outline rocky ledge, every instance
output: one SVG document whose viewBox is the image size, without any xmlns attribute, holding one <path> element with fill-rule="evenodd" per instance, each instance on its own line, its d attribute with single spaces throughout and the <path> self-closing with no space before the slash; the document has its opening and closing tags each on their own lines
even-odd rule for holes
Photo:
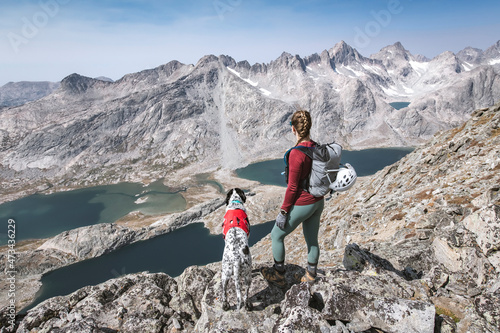
<svg viewBox="0 0 500 333">
<path fill-rule="evenodd" d="M 229 311 L 223 311 L 220 300 L 221 290 L 221 276 L 216 264 L 209 267 L 188 267 L 181 276 L 174 278 L 162 273 L 141 273 L 123 276 L 98 285 L 85 287 L 69 295 L 49 299 L 28 312 L 24 318 L 20 318 L 16 332 L 251 332 L 361 332 L 375 327 L 386 332 L 434 332 L 436 316 L 435 309 L 428 295 L 425 284 L 390 268 L 385 261 L 353 244 L 346 248 L 344 268 L 321 271 L 320 276 L 314 284 L 297 283 L 296 276 L 305 273 L 301 266 L 287 265 L 287 286 L 282 289 L 268 284 L 259 273 L 259 265 L 254 266 L 250 300 L 255 308 L 251 311 L 236 310 L 234 285 L 230 284 L 229 296 L 232 306 Z M 6 318 L 2 318 L 2 325 L 7 326 Z M 454 323 L 440 324 L 454 327 Z"/>
</svg>

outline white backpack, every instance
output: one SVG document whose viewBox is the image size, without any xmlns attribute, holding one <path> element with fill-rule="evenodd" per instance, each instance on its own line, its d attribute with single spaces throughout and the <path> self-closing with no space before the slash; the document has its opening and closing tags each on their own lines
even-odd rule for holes
<svg viewBox="0 0 500 333">
<path fill-rule="evenodd" d="M 352 187 L 357 178 L 354 168 L 350 164 L 346 164 L 345 167 L 340 167 L 342 148 L 339 144 L 333 143 L 327 144 L 319 144 L 314 147 L 296 146 L 287 151 L 284 158 L 285 162 L 285 173 L 288 184 L 288 160 L 291 150 L 295 149 L 299 150 L 311 158 L 312 162 L 312 168 L 309 176 L 301 187 L 315 197 L 322 197 L 332 191 L 344 191 Z"/>
</svg>

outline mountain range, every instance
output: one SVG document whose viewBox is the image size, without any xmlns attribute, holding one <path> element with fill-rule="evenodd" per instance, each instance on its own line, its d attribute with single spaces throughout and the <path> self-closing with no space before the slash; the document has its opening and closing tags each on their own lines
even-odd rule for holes
<svg viewBox="0 0 500 333">
<path fill-rule="evenodd" d="M 436 132 L 454 127 L 469 118 L 469 111 L 488 106 L 500 101 L 500 41 L 484 51 L 468 47 L 456 54 L 445 52 L 430 60 L 422 56 L 412 54 L 399 42 L 387 47 L 366 58 L 342 40 L 331 49 L 305 57 L 284 53 L 274 61 L 251 65 L 246 61 L 237 62 L 229 56 L 204 56 L 194 65 L 173 61 L 158 67 L 127 75 L 116 81 L 71 74 L 58 83 L 44 85 L 42 98 L 20 92 L 31 89 L 21 84 L 16 93 L 31 101 L 21 105 L 0 107 L 0 172 L 3 190 L 48 181 L 51 185 L 66 186 L 164 177 L 170 172 L 181 170 L 187 173 L 209 172 L 221 168 L 232 170 L 259 160 L 279 157 L 294 142 L 287 122 L 297 108 L 309 109 L 313 118 L 312 139 L 321 142 L 335 141 L 350 149 L 391 146 L 416 146 L 432 137 Z M 408 102 L 408 106 L 398 110 L 391 106 L 391 102 Z M 9 84 L 0 88 L 0 96 L 6 96 L 6 88 Z"/>
</svg>

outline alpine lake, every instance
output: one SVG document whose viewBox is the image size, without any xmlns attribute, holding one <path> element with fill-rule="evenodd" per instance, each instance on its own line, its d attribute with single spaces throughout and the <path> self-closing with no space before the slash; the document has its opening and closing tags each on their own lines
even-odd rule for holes
<svg viewBox="0 0 500 333">
<path fill-rule="evenodd" d="M 388 104 L 391 105 L 394 109 L 398 110 L 409 106 L 410 104 L 410 102 L 393 102 Z"/>
<path fill-rule="evenodd" d="M 133 211 L 139 211 L 148 215 L 161 215 L 186 210 L 186 202 L 181 191 L 173 191 L 164 185 L 162 181 L 157 181 L 146 186 L 138 183 L 123 183 L 56 193 L 48 195 L 37 194 L 0 205 L 0 220 L 5 221 L 13 218 L 16 222 L 16 240 L 45 238 L 54 236 L 63 231 L 83 226 L 106 222 L 113 222 Z M 202 223 L 195 223 L 164 235 L 129 245 L 107 254 L 55 270 L 44 275 L 41 280 L 42 285 L 33 303 L 20 312 L 24 313 L 44 300 L 55 296 L 68 294 L 88 285 L 94 285 L 127 274 L 144 271 L 155 272 L 164 272 L 174 277 L 181 274 L 185 268 L 194 265 L 203 265 L 221 260 L 224 244 L 221 235 L 211 235 Z M 358 176 L 370 175 L 400 159 L 413 150 L 413 148 L 379 148 L 356 151 L 342 151 L 342 163 L 349 163 L 355 167 Z M 252 164 L 236 171 L 237 177 L 258 181 L 263 184 L 286 186 L 282 173 L 284 166 L 282 158 Z M 270 233 L 275 221 L 269 221 L 259 225 L 252 226 L 249 241 L 251 246 Z M 210 181 L 220 192 L 223 197 L 226 191 L 218 182 Z M 7 238 L 6 232 L 0 235 L 0 245 L 5 245 Z M 7 231 L 6 222 L 3 229 Z"/>
</svg>

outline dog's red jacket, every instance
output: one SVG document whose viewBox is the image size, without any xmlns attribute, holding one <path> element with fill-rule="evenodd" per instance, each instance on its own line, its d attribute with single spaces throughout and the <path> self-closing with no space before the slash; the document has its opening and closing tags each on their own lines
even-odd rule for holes
<svg viewBox="0 0 500 333">
<path fill-rule="evenodd" d="M 222 224 L 223 230 L 223 236 L 225 239 L 226 233 L 227 235 L 228 230 L 234 227 L 238 227 L 245 231 L 248 238 L 250 231 L 250 224 L 246 212 L 240 209 L 235 209 L 233 210 L 228 210 L 225 215 L 223 225 Z"/>
</svg>

